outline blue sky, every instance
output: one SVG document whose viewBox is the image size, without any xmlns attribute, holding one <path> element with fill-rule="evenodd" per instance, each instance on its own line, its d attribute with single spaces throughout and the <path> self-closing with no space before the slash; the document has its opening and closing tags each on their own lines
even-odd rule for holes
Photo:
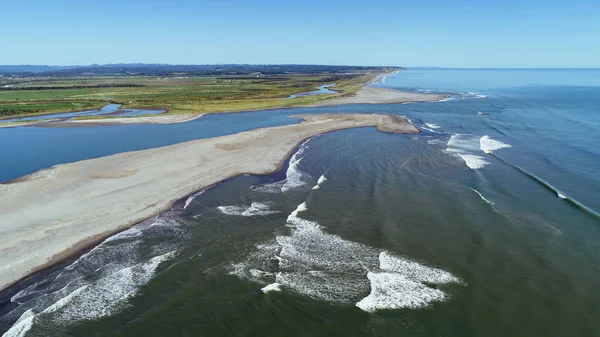
<svg viewBox="0 0 600 337">
<path fill-rule="evenodd" d="M 236 63 L 280 63 L 470 67 L 600 67 L 600 0 L 526 0 L 484 1 L 449 0 L 397 1 L 309 0 L 305 1 L 227 0 L 118 1 L 112 0 L 76 1 L 0 0 L 0 36 L 3 46 L 0 52 L 0 64 L 50 64 L 55 65 L 121 63 L 135 62 L 193 64 Z"/>
</svg>

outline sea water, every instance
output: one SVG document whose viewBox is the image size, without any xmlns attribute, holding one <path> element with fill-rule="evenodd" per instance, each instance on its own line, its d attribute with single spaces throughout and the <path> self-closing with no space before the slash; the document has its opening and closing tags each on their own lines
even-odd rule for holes
<svg viewBox="0 0 600 337">
<path fill-rule="evenodd" d="M 129 136 L 144 147 L 147 132 L 179 128 L 186 137 L 205 137 L 249 128 L 295 122 L 284 117 L 290 113 L 372 112 L 404 115 L 425 131 L 416 135 L 385 134 L 371 128 L 345 130 L 314 137 L 300 145 L 281 172 L 268 176 L 241 175 L 179 201 L 173 209 L 115 236 L 82 255 L 15 285 L 0 295 L 0 330 L 7 336 L 176 336 L 187 335 L 210 336 L 284 335 L 315 336 L 598 336 L 600 265 L 600 139 L 600 70 L 443 70 L 410 70 L 387 77 L 383 86 L 405 90 L 443 92 L 452 96 L 444 102 L 286 110 L 218 116 L 222 129 L 209 128 L 217 122 L 202 119 L 179 126 L 85 128 L 93 134 L 102 130 Z M 153 145 L 180 140 L 169 134 Z M 111 143 L 110 152 L 127 149 Z M 49 129 L 25 128 L 33 134 Z M 69 129 L 52 129 L 52 137 L 58 137 L 60 131 Z M 248 124 L 236 127 L 236 117 Z"/>
</svg>

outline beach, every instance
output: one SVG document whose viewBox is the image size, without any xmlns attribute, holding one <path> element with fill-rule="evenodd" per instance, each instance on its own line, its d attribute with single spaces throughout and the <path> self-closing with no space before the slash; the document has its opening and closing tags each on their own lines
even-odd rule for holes
<svg viewBox="0 0 600 337">
<path fill-rule="evenodd" d="M 281 168 L 284 161 L 301 141 L 316 135 L 342 129 L 372 126 L 384 131 L 399 133 L 416 133 L 420 131 L 402 117 L 370 114 L 292 115 L 305 121 L 298 124 L 258 129 L 225 136 L 198 140 L 147 150 L 127 152 L 100 158 L 53 166 L 0 186 L 0 289 L 4 289 L 31 273 L 53 264 L 91 244 L 166 210 L 176 201 L 197 191 L 234 176 L 245 174 L 268 174 Z"/>
<path fill-rule="evenodd" d="M 171 124 L 188 122 L 202 117 L 205 114 L 182 114 L 162 115 L 134 117 L 117 117 L 98 119 L 77 119 L 57 122 L 39 125 L 37 126 L 62 127 L 94 126 L 109 126 L 133 124 Z"/>
<path fill-rule="evenodd" d="M 329 99 L 320 101 L 311 106 L 317 107 L 341 105 L 346 104 L 391 104 L 417 102 L 424 102 L 439 101 L 448 98 L 448 95 L 430 94 L 426 94 L 400 91 L 392 89 L 382 88 L 377 88 L 365 86 L 356 92 L 356 94 L 352 96 L 336 97 Z"/>
</svg>

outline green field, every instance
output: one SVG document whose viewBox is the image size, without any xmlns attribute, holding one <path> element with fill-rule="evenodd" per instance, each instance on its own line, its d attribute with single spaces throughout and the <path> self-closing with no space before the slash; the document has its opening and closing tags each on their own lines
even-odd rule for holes
<svg viewBox="0 0 600 337">
<path fill-rule="evenodd" d="M 165 109 L 170 114 L 191 113 L 212 113 L 299 106 L 310 104 L 316 101 L 336 96 L 352 94 L 384 70 L 351 73 L 335 74 L 232 75 L 216 76 L 170 76 L 166 77 L 150 76 L 108 76 L 40 78 L 13 80 L 14 88 L 0 90 L 0 117 L 4 118 L 31 115 L 86 110 L 98 108 L 108 103 L 122 104 L 124 108 L 148 108 Z M 339 94 L 308 96 L 292 99 L 288 99 L 289 95 L 302 92 L 313 91 L 319 85 L 336 83 L 331 89 Z"/>
</svg>

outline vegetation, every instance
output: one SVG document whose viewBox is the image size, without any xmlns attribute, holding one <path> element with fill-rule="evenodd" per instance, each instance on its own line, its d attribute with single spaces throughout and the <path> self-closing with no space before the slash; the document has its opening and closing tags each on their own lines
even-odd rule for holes
<svg viewBox="0 0 600 337">
<path fill-rule="evenodd" d="M 222 73 L 217 75 L 208 75 L 170 74 L 166 76 L 117 75 L 105 76 L 94 75 L 90 76 L 6 76 L 0 79 L 0 117 L 13 117 L 27 115 L 95 109 L 109 103 L 123 104 L 123 108 L 148 108 L 165 109 L 170 113 L 210 113 L 287 107 L 307 105 L 332 96 L 353 94 L 366 83 L 373 80 L 378 73 L 391 70 L 387 68 L 359 68 L 345 67 L 340 70 L 325 66 L 311 66 L 302 73 L 289 73 L 281 71 L 281 66 L 270 66 L 270 73 L 241 71 L 237 74 Z M 289 96 L 296 93 L 312 91 L 318 86 L 331 83 L 338 94 L 306 96 L 290 99 Z M 72 69 L 58 71 L 74 71 Z"/>
</svg>

